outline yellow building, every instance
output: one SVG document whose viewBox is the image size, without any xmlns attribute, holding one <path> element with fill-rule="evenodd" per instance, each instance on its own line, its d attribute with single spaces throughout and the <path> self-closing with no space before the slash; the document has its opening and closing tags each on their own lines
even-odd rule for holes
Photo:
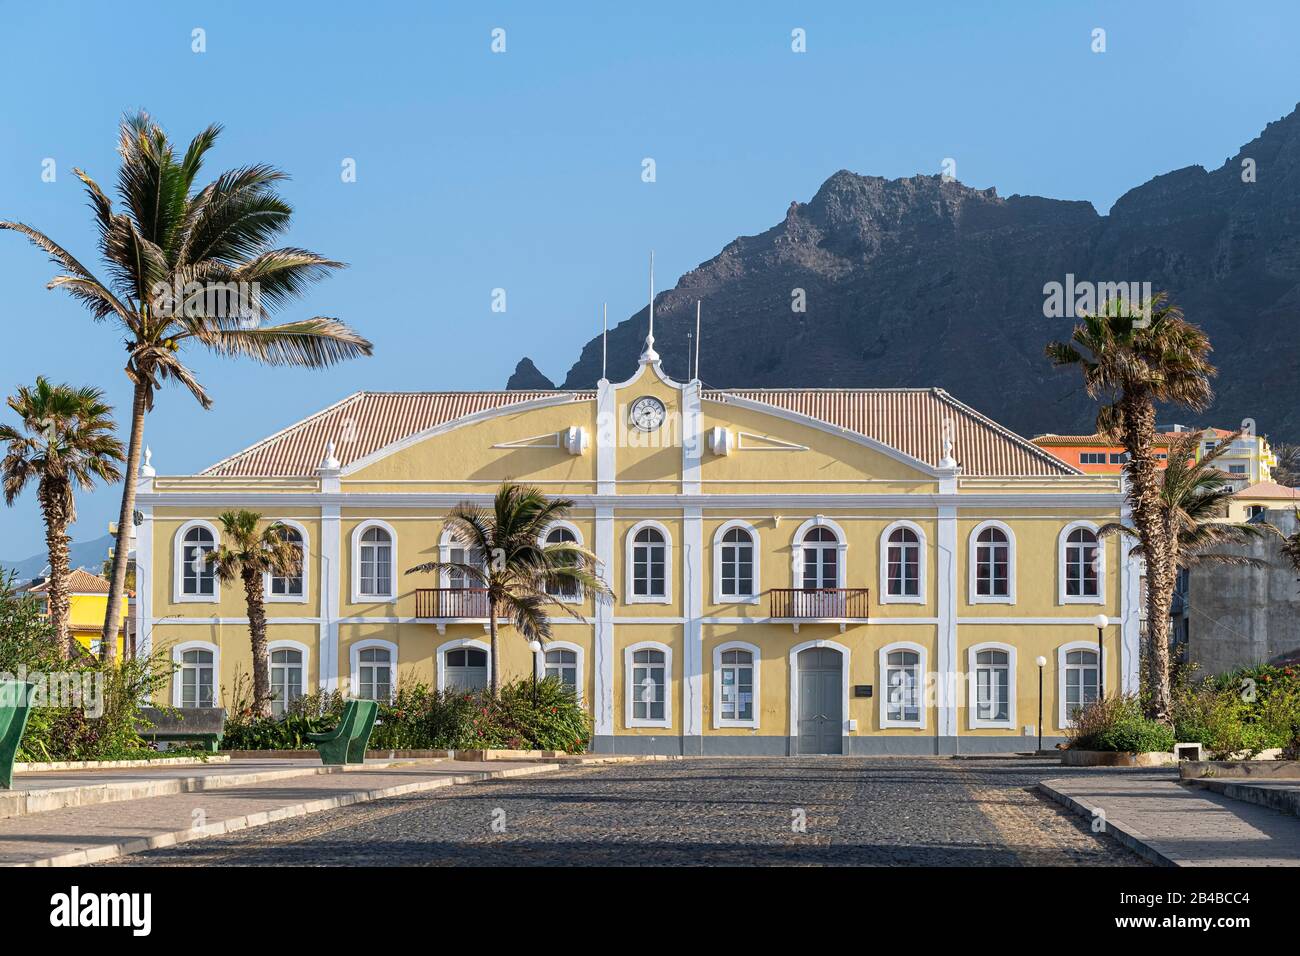
<svg viewBox="0 0 1300 956">
<path fill-rule="evenodd" d="M 635 375 L 592 391 L 356 394 L 195 475 L 163 477 L 143 468 L 137 550 L 138 613 L 142 647 L 166 648 L 180 666 L 169 695 L 176 705 L 217 704 L 238 670 L 251 670 L 241 589 L 222 586 L 194 556 L 217 541 L 216 515 L 228 508 L 250 508 L 293 527 L 308 557 L 302 578 L 266 581 L 274 682 L 284 697 L 315 688 L 383 698 L 408 679 L 448 688 L 486 684 L 488 647 L 482 598 L 458 581 L 403 572 L 451 550 L 441 522 L 463 500 L 488 505 L 499 483 L 512 479 L 573 500 L 572 516 L 548 534 L 592 547 L 616 599 L 571 596 L 585 619 L 554 618 L 555 637 L 534 662 L 523 637 L 505 627 L 500 644 L 503 677 L 526 675 L 534 667 L 572 681 L 594 718 L 596 751 L 675 754 L 928 753 L 1027 750 L 1037 745 L 1041 657 L 1045 741 L 1059 740 L 1074 708 L 1098 691 L 1098 613 L 1111 618 L 1101 633 L 1104 692 L 1137 690 L 1138 574 L 1113 537 L 1097 541 L 1098 526 L 1123 517 L 1118 476 L 1086 476 L 936 389 L 714 390 L 668 378 L 649 339 Z"/>
<path fill-rule="evenodd" d="M 1300 508 L 1300 489 L 1283 486 L 1273 482 L 1260 482 L 1238 490 L 1229 501 L 1227 520 L 1234 522 L 1243 522 L 1262 516 L 1268 509 L 1287 509 Z"/>
<path fill-rule="evenodd" d="M 88 650 L 98 654 L 105 617 L 110 583 L 101 577 L 79 568 L 70 573 L 68 582 L 69 598 L 69 628 L 80 644 Z M 29 593 L 45 602 L 43 606 L 48 616 L 48 581 L 28 588 Z M 122 654 L 124 646 L 122 635 L 127 616 L 127 602 L 123 601 L 118 642 L 118 654 Z"/>
</svg>

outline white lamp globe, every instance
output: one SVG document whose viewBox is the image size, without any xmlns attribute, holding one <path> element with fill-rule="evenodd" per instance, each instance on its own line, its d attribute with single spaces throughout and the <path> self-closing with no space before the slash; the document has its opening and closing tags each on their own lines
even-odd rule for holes
<svg viewBox="0 0 1300 956">
<path fill-rule="evenodd" d="M 1036 660 L 1037 665 L 1041 668 L 1046 666 L 1048 660 L 1043 656 L 1039 656 Z"/>
<path fill-rule="evenodd" d="M 1108 626 L 1110 622 L 1108 617 L 1104 614 L 1097 614 L 1094 619 L 1094 623 L 1097 628 L 1102 629 Z"/>
<path fill-rule="evenodd" d="M 542 647 L 541 643 L 537 640 L 532 640 L 529 644 L 530 650 L 535 654 L 539 652 Z"/>
</svg>

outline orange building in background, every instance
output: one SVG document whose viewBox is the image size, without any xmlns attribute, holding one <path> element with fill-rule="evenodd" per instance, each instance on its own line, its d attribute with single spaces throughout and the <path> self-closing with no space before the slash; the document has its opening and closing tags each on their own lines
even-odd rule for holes
<svg viewBox="0 0 1300 956">
<path fill-rule="evenodd" d="M 1123 445 L 1113 442 L 1101 435 L 1062 435 L 1048 434 L 1032 438 L 1033 443 L 1067 464 L 1091 474 L 1120 474 L 1128 457 Z M 1157 455 L 1161 469 L 1167 464 L 1168 448 L 1174 436 L 1160 433 L 1157 437 L 1157 446 L 1162 449 Z"/>
</svg>

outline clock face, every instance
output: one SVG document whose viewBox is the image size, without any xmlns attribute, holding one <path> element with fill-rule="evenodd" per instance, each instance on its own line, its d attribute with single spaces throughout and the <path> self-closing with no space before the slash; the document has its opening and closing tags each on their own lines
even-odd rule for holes
<svg viewBox="0 0 1300 956">
<path fill-rule="evenodd" d="M 642 431 L 650 432 L 658 429 L 665 420 L 666 412 L 664 404 L 656 398 L 649 396 L 645 396 L 637 399 L 632 403 L 629 414 L 630 423 Z"/>
</svg>

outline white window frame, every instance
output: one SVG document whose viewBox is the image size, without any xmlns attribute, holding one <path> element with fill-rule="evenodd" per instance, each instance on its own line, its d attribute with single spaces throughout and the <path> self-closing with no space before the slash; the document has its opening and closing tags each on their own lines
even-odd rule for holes
<svg viewBox="0 0 1300 956">
<path fill-rule="evenodd" d="M 220 604 L 221 582 L 214 569 L 213 574 L 214 586 L 212 595 L 192 594 L 184 594 L 184 539 L 187 532 L 196 527 L 203 527 L 213 534 L 213 548 L 221 547 L 221 534 L 216 525 L 206 519 L 192 519 L 183 523 L 177 530 L 173 539 L 173 603 L 193 603 Z"/>
<path fill-rule="evenodd" d="M 968 664 L 966 677 L 968 686 L 968 729 L 1014 729 L 1017 725 L 1017 655 L 1016 648 L 1009 644 L 997 642 L 984 642 L 970 646 L 968 650 Z M 984 651 L 999 651 L 1008 655 L 1008 692 L 1007 710 L 1008 716 L 1006 720 L 992 720 L 978 718 L 978 686 L 977 682 L 978 654 Z"/>
<path fill-rule="evenodd" d="M 901 519 L 890 523 L 880 534 L 879 561 L 880 587 L 878 601 L 882 604 L 925 604 L 927 600 L 928 539 L 924 530 L 919 524 L 909 520 Z M 918 537 L 918 595 L 889 595 L 888 590 L 888 561 L 889 537 L 894 531 L 905 528 L 913 531 Z"/>
<path fill-rule="evenodd" d="M 386 640 L 370 638 L 361 640 L 352 644 L 349 650 L 350 665 L 349 680 L 349 692 L 351 697 L 359 699 L 360 677 L 360 655 L 361 651 L 372 648 L 379 648 L 388 650 L 390 654 L 390 692 L 395 697 L 397 690 L 398 668 L 398 648 L 396 643 Z M 391 698 L 386 703 L 391 703 Z"/>
<path fill-rule="evenodd" d="M 672 707 L 673 687 L 672 648 L 664 643 L 653 641 L 642 641 L 629 646 L 624 650 L 625 666 L 624 680 L 625 726 L 630 728 L 636 727 L 672 728 Z M 664 717 L 660 719 L 644 718 L 638 719 L 633 717 L 634 710 L 633 677 L 635 652 L 642 650 L 654 650 L 664 653 L 665 686 L 664 691 Z"/>
<path fill-rule="evenodd" d="M 813 528 L 825 528 L 831 530 L 837 538 L 836 585 L 837 590 L 845 588 L 848 540 L 843 528 L 836 522 L 820 514 L 803 522 L 795 531 L 791 540 L 791 589 L 801 590 L 803 586 L 804 549 L 803 544 L 804 536 Z"/>
<path fill-rule="evenodd" d="M 718 645 L 713 651 L 713 690 L 712 705 L 714 729 L 737 727 L 759 729 L 761 708 L 760 679 L 762 658 L 760 648 L 753 644 L 741 641 L 728 641 Z M 729 719 L 722 716 L 721 700 L 722 696 L 722 656 L 726 651 L 747 651 L 751 655 L 752 679 L 751 683 L 752 701 L 752 717 L 748 719 Z"/>
<path fill-rule="evenodd" d="M 667 526 L 656 520 L 643 520 L 633 525 L 625 535 L 625 581 L 624 604 L 671 604 L 673 587 L 673 538 Z M 636 534 L 647 528 L 654 528 L 664 536 L 665 557 L 664 566 L 665 579 L 663 596 L 639 595 L 634 594 L 634 551 Z"/>
<path fill-rule="evenodd" d="M 219 708 L 221 703 L 220 647 L 214 643 L 205 641 L 195 640 L 181 643 L 172 647 L 172 661 L 176 667 L 172 676 L 173 691 L 172 696 L 172 706 L 178 708 L 183 707 L 182 693 L 181 669 L 183 665 L 182 656 L 188 650 L 204 650 L 213 654 L 213 708 Z"/>
<path fill-rule="evenodd" d="M 273 651 L 282 650 L 290 650 L 299 652 L 302 656 L 301 660 L 303 693 L 306 695 L 312 693 L 314 689 L 310 680 L 310 648 L 305 643 L 289 640 L 277 640 L 268 642 L 267 647 L 267 659 L 268 675 L 270 671 Z"/>
<path fill-rule="evenodd" d="M 976 525 L 970 533 L 968 545 L 968 604 L 1003 604 L 1014 605 L 1016 601 L 1017 563 L 1017 544 L 1014 532 L 1006 523 L 996 520 L 985 520 Z M 994 528 L 1001 531 L 1007 537 L 1008 557 L 1007 567 L 1008 579 L 1008 594 L 1004 596 L 978 594 L 978 536 L 987 528 Z"/>
<path fill-rule="evenodd" d="M 551 640 L 543 643 L 542 650 L 535 655 L 534 672 L 536 679 L 543 680 L 545 673 L 545 656 L 549 651 L 556 650 L 569 651 L 575 653 L 576 680 L 576 694 L 579 704 L 583 702 L 584 698 L 585 678 L 585 650 L 581 645 L 567 641 Z"/>
<path fill-rule="evenodd" d="M 1058 605 L 1081 604 L 1104 605 L 1106 601 L 1107 579 L 1106 541 L 1098 536 L 1099 526 L 1091 521 L 1078 520 L 1066 524 L 1059 534 L 1057 551 L 1058 567 Z M 1098 592 L 1096 596 L 1078 595 L 1068 595 L 1066 587 L 1067 570 L 1066 555 L 1069 535 L 1079 528 L 1087 529 L 1097 536 L 1099 561 L 1097 574 Z"/>
<path fill-rule="evenodd" d="M 723 522 L 715 531 L 712 544 L 713 578 L 713 604 L 759 604 L 761 599 L 760 552 L 761 554 L 760 537 L 756 528 L 744 520 L 734 519 Z M 724 595 L 723 590 L 722 557 L 723 539 L 727 533 L 734 529 L 744 530 L 750 536 L 752 543 L 752 583 L 753 593 L 749 595 Z"/>
<path fill-rule="evenodd" d="M 480 639 L 466 638 L 449 640 L 438 647 L 436 654 L 436 686 L 438 691 L 446 691 L 446 673 L 447 669 L 446 658 L 447 652 L 464 648 L 468 648 L 482 651 L 486 654 L 486 667 L 488 682 L 486 686 L 491 687 L 492 660 L 491 647 L 489 643 Z"/>
<path fill-rule="evenodd" d="M 579 547 L 585 547 L 583 535 L 578 527 L 571 522 L 564 520 L 556 520 L 549 525 L 539 537 L 538 542 L 539 547 L 545 547 L 549 536 L 558 529 L 568 530 L 575 538 L 575 544 Z M 584 589 L 581 583 L 577 583 L 576 595 L 569 597 L 557 595 L 551 595 L 554 599 L 566 604 L 584 604 L 585 596 Z"/>
<path fill-rule="evenodd" d="M 351 598 L 353 604 L 396 603 L 397 599 L 398 536 L 395 528 L 385 521 L 378 519 L 368 519 L 357 525 L 353 530 L 351 538 Z M 389 534 L 391 543 L 389 577 L 392 593 L 388 595 L 366 594 L 361 591 L 361 540 L 364 533 L 372 527 L 381 528 Z"/>
<path fill-rule="evenodd" d="M 881 647 L 878 654 L 880 692 L 879 697 L 879 720 L 881 729 L 894 728 L 925 729 L 928 708 L 927 693 L 928 658 L 927 649 L 922 645 L 913 642 L 899 641 Z M 914 721 L 890 719 L 888 715 L 888 654 L 898 651 L 910 651 L 918 654 L 918 719 Z"/>
<path fill-rule="evenodd" d="M 302 561 L 301 569 L 302 583 L 302 595 L 276 595 L 271 592 L 271 580 L 273 576 L 270 572 L 264 573 L 263 587 L 265 603 L 300 603 L 304 604 L 309 602 L 310 580 L 310 537 L 305 526 L 295 520 L 281 519 L 271 519 L 272 526 L 277 523 L 295 530 L 301 537 Z"/>
<path fill-rule="evenodd" d="M 790 706 L 789 717 L 789 736 L 796 739 L 799 735 L 798 723 L 799 719 L 799 675 L 798 658 L 803 651 L 814 648 L 827 648 L 835 651 L 841 655 L 841 712 L 842 716 L 841 737 L 847 736 L 853 723 L 850 713 L 851 652 L 848 647 L 831 640 L 816 639 L 800 643 L 791 648 L 788 653 L 789 693 Z"/>
<path fill-rule="evenodd" d="M 1075 726 L 1075 722 L 1069 719 L 1067 712 L 1066 681 L 1067 655 L 1072 651 L 1088 651 L 1097 656 L 1099 649 L 1096 641 L 1074 641 L 1059 646 L 1057 652 L 1057 662 L 1058 678 L 1057 683 L 1058 705 L 1058 729 L 1066 730 Z M 1106 662 L 1105 648 L 1101 648 L 1098 666 L 1098 685 L 1103 687 Z"/>
</svg>

